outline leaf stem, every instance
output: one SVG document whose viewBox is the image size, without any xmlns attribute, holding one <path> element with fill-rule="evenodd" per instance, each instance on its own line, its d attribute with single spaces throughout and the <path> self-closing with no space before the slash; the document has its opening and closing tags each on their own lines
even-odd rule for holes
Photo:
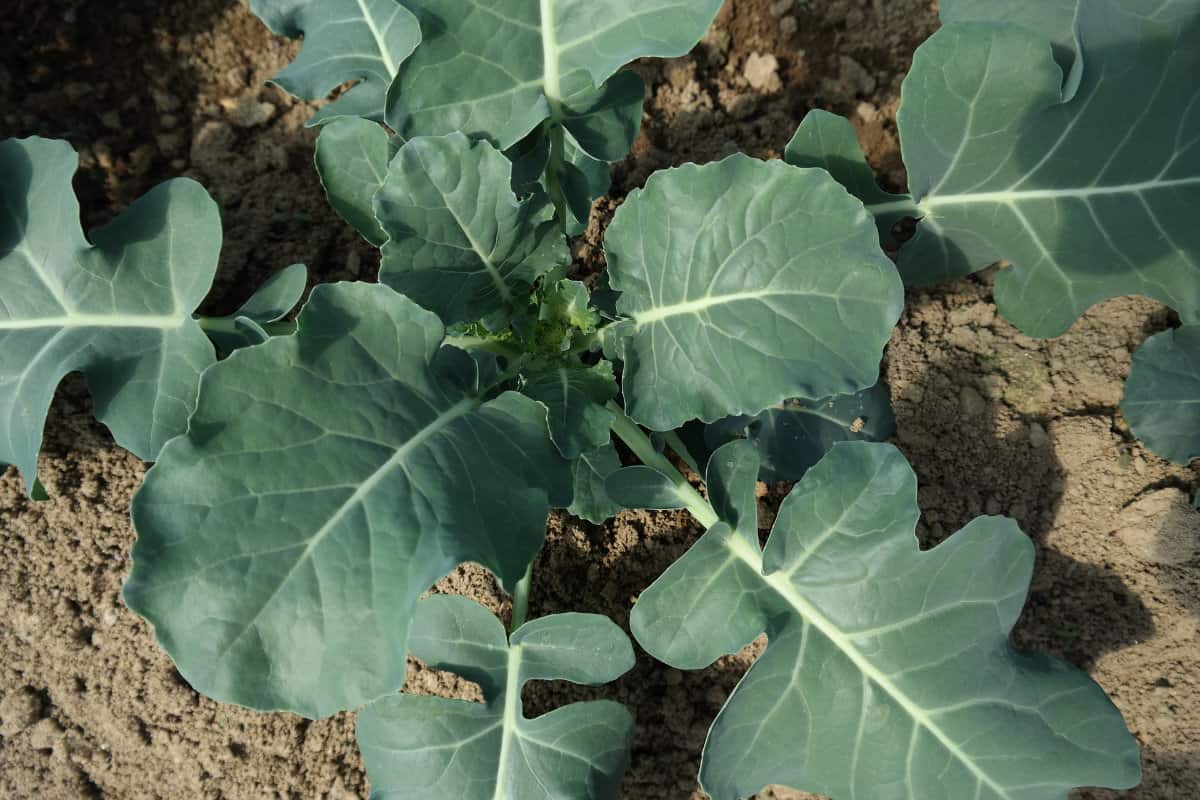
<svg viewBox="0 0 1200 800">
<path fill-rule="evenodd" d="M 531 586 L 533 562 L 531 560 L 524 575 L 518 582 L 514 590 L 512 601 L 512 608 L 509 632 L 514 632 L 524 624 L 528 615 L 529 595 Z"/>
<path fill-rule="evenodd" d="M 642 463 L 655 469 L 670 478 L 685 508 L 706 528 L 711 527 L 719 521 L 719 517 L 708 502 L 687 480 L 668 458 L 657 450 L 646 433 L 625 412 L 615 401 L 609 401 L 606 407 L 614 413 L 612 428 L 615 435 L 630 448 Z"/>
<path fill-rule="evenodd" d="M 669 431 L 662 434 L 666 443 L 676 454 L 690 468 L 698 475 L 703 476 L 703 472 L 676 431 Z"/>
</svg>

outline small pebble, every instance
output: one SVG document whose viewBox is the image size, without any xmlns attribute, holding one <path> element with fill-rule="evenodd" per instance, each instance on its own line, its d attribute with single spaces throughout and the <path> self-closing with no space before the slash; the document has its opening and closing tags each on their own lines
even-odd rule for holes
<svg viewBox="0 0 1200 800">
<path fill-rule="evenodd" d="M 756 52 L 751 54 L 747 59 L 743 68 L 743 75 L 752 88 L 759 91 L 771 93 L 780 91 L 782 87 L 782 82 L 778 74 L 779 64 L 775 56 L 771 54 L 761 54 Z"/>
<path fill-rule="evenodd" d="M 1030 444 L 1033 448 L 1039 449 L 1045 446 L 1048 439 L 1048 435 L 1044 427 L 1036 422 L 1029 424 L 1029 432 L 1028 436 Z"/>
<path fill-rule="evenodd" d="M 987 404 L 981 395 L 974 389 L 970 387 L 962 387 L 960 394 L 960 406 L 964 415 L 971 417 L 980 415 L 986 410 Z"/>
</svg>

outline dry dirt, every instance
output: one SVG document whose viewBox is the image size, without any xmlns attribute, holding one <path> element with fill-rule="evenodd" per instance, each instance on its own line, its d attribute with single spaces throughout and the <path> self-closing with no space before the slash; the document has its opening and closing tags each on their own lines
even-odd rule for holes
<svg viewBox="0 0 1200 800">
<path fill-rule="evenodd" d="M 1200 517 L 1187 505 L 1200 471 L 1167 465 L 1131 438 L 1116 408 L 1133 348 L 1170 322 L 1166 310 L 1142 299 L 1117 300 L 1099 306 L 1057 341 L 1030 341 L 996 316 L 987 274 L 912 295 L 886 358 L 900 428 L 896 440 L 920 474 L 923 542 L 933 545 L 980 512 L 1015 516 L 1038 545 L 1039 559 L 1030 602 L 1015 638 L 1086 668 L 1114 698 L 1142 746 L 1146 782 L 1131 792 L 1081 791 L 1075 797 L 1191 800 L 1200 794 Z M 289 715 L 260 715 L 203 699 L 188 687 L 118 595 L 133 538 L 126 508 L 146 466 L 118 449 L 92 418 L 80 382 L 67 380 L 52 410 L 41 471 L 53 500 L 32 505 L 11 472 L 0 480 L 0 798 L 365 798 L 367 787 L 353 741 L 353 714 L 311 723 Z M 0 0 L 0 134 L 65 137 L 83 153 L 79 189 L 86 227 L 98 225 L 158 181 L 181 173 L 200 179 L 221 202 L 226 230 L 220 277 L 208 306 L 219 312 L 237 304 L 263 274 L 295 261 L 307 261 L 319 281 L 372 276 L 378 258 L 328 210 L 311 166 L 312 133 L 301 128 L 311 109 L 262 84 L 296 49 L 270 36 L 236 0 L 159 1 Z M 821 106 L 851 116 L 884 183 L 903 185 L 894 127 L 899 85 L 915 46 L 937 26 L 932 0 L 731 0 L 704 41 L 689 58 L 637 66 L 651 88 L 643 134 L 630 158 L 616 166 L 613 199 L 599 202 L 590 231 L 575 244 L 581 275 L 601 268 L 600 233 L 619 199 L 657 168 L 741 151 L 777 157 L 807 109 Z M 631 800 L 684 800 L 699 796 L 694 777 L 706 727 L 753 657 L 753 648 L 701 672 L 680 673 L 639 654 L 638 667 L 615 685 L 592 690 L 547 683 L 526 691 L 531 713 L 591 695 L 629 703 L 639 726 L 622 797 Z M 572 610 L 606 613 L 625 626 L 634 597 L 699 535 L 696 526 L 679 514 L 632 512 L 603 527 L 556 515 L 536 571 L 533 614 Z M 504 599 L 480 571 L 464 567 L 443 583 L 503 611 Z M 474 688 L 414 665 L 410 690 L 470 696 Z M 782 491 L 774 488 L 763 500 L 763 524 L 768 526 Z M 809 798 L 786 790 L 766 790 L 759 798 Z"/>
</svg>

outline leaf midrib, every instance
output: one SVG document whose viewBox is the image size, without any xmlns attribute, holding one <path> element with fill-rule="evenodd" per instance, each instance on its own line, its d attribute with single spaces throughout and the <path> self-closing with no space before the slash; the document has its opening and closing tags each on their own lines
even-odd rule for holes
<svg viewBox="0 0 1200 800">
<path fill-rule="evenodd" d="M 397 73 L 398 68 L 387 49 L 385 39 L 375 23 L 373 16 L 366 6 L 366 0 L 356 0 L 362 13 L 364 20 L 376 42 L 382 61 L 389 75 L 394 77 Z"/>
<path fill-rule="evenodd" d="M 521 691 L 520 670 L 523 652 L 520 644 L 510 645 L 507 658 L 507 671 L 502 721 L 502 734 L 493 800 L 508 800 L 508 796 L 504 792 L 509 770 L 509 752 L 513 744 L 512 739 L 518 732 L 518 725 L 521 715 Z"/>
<path fill-rule="evenodd" d="M 1013 203 L 1043 199 L 1077 198 L 1085 200 L 1094 196 L 1107 196 L 1123 194 L 1139 194 L 1149 191 L 1190 186 L 1200 186 L 1200 176 L 1169 180 L 1154 179 L 1133 183 L 1088 186 L 1068 189 L 1025 190 L 933 195 L 920 201 L 917 205 L 922 208 L 973 203 Z"/>
<path fill-rule="evenodd" d="M 637 328 L 656 323 L 675 316 L 686 315 L 696 315 L 710 308 L 734 303 L 761 300 L 768 298 L 790 296 L 823 297 L 840 300 L 852 300 L 857 298 L 814 290 L 780 290 L 764 289 L 718 295 L 706 295 L 696 299 L 652 307 L 642 311 L 633 312 L 631 316 Z"/>
<path fill-rule="evenodd" d="M 167 315 L 115 315 L 93 314 L 68 314 L 54 317 L 41 317 L 11 320 L 0 320 L 0 331 L 29 330 L 48 328 L 60 329 L 81 328 L 119 328 L 172 329 L 180 327 L 187 317 L 181 314 Z"/>
<path fill-rule="evenodd" d="M 539 0 L 540 21 L 543 55 L 543 91 L 547 98 L 551 107 L 552 115 L 556 118 L 560 116 L 561 104 L 561 77 L 559 73 L 557 35 L 555 28 L 554 0 Z"/>
<path fill-rule="evenodd" d="M 1086 200 L 1091 197 L 1130 194 L 1140 194 L 1151 191 L 1191 186 L 1200 186 L 1200 176 L 1162 181 L 1155 179 L 1140 182 L 1099 186 L 1091 186 L 1063 189 L 1023 190 L 1006 190 L 987 192 L 972 192 L 931 195 L 918 202 L 909 196 L 900 196 L 901 199 L 866 205 L 867 210 L 875 215 L 899 211 L 920 211 L 938 207 L 974 204 L 999 204 L 1014 205 L 1019 203 L 1040 200 L 1079 199 Z"/>
<path fill-rule="evenodd" d="M 881 689 L 914 720 L 917 725 L 929 731 L 947 751 L 968 769 L 980 783 L 986 785 L 1002 798 L 1011 799 L 1005 788 L 996 782 L 973 762 L 964 751 L 939 728 L 926 712 L 895 685 L 889 677 L 868 660 L 839 628 L 807 600 L 788 580 L 788 573 L 780 572 L 763 575 L 763 558 L 750 544 L 740 537 L 731 537 L 724 542 L 730 551 L 748 565 L 805 621 L 827 638 L 839 651 L 843 653 L 865 677 Z"/>
</svg>

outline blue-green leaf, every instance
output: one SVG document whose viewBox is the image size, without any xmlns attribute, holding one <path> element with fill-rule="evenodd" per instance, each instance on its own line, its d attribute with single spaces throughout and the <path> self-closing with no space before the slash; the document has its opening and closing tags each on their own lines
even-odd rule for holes
<svg viewBox="0 0 1200 800">
<path fill-rule="evenodd" d="M 274 33 L 292 38 L 305 37 L 298 58 L 274 77 L 274 82 L 294 96 L 308 100 L 319 100 L 347 81 L 357 82 L 335 101 L 319 111 L 308 124 L 314 125 L 345 116 L 382 121 L 387 91 L 401 65 L 415 50 L 421 39 L 420 28 L 416 18 L 397 0 L 251 0 L 251 9 Z"/>
<path fill-rule="evenodd" d="M 881 354 L 901 310 L 904 292 L 894 267 L 879 248 L 873 220 L 826 172 L 735 155 L 715 164 L 685 166 L 655 174 L 619 208 L 606 234 L 605 249 L 612 288 L 621 293 L 616 308 L 627 319 L 606 330 L 606 350 L 624 360 L 623 391 L 629 416 L 652 430 L 672 430 L 695 418 L 709 422 L 732 415 L 755 414 L 792 396 L 819 397 L 855 392 L 876 383 Z"/>
<path fill-rule="evenodd" d="M 605 82 L 626 64 L 642 57 L 683 55 L 703 36 L 721 4 L 719 0 L 423 0 L 403 0 L 420 20 L 425 39 L 411 59 L 404 63 L 388 95 L 387 123 L 405 138 L 460 132 L 489 140 L 507 150 L 548 119 L 568 121 L 596 158 L 610 158 L 622 136 L 632 142 L 628 129 L 618 137 L 605 132 L 598 143 L 591 134 L 599 130 L 588 121 L 588 110 L 604 97 L 602 104 L 629 107 L 633 96 L 631 76 L 619 77 L 620 86 L 605 86 Z M 612 132 L 611 117 L 602 127 Z"/>
<path fill-rule="evenodd" d="M 541 275 L 570 261 L 566 242 L 553 216 L 553 207 L 540 192 L 519 201 L 511 185 L 513 164 L 491 145 L 456 133 L 445 136 L 413 139 L 404 144 L 390 162 L 386 181 L 375 197 L 375 215 L 389 238 L 384 246 L 380 280 L 438 314 L 446 322 L 472 321 L 526 303 L 529 286 Z"/>
<path fill-rule="evenodd" d="M 1046 337 L 1060 334 L 1091 306 L 1110 297 L 1141 293 L 1169 304 L 1190 321 L 1200 315 L 1200 233 L 1193 210 L 1200 202 L 1200 137 L 1195 136 L 1200 105 L 1200 7 L 1192 0 L 1169 0 L 1150 4 L 1135 0 L 1095 0 L 1077 5 L 1073 25 L 1080 51 L 1066 82 L 1051 43 L 1064 47 L 1063 25 L 1046 23 L 1033 2 L 994 4 L 1014 11 L 1007 21 L 949 23 L 919 48 L 903 88 L 898 125 L 912 196 L 881 199 L 874 193 L 862 195 L 882 225 L 897 214 L 921 218 L 915 236 L 900 249 L 899 267 L 907 283 L 926 284 L 960 277 L 1004 259 L 1012 265 L 996 277 L 995 299 L 1000 312 L 1028 335 Z M 1067 7 L 1054 0 L 1047 14 L 1063 18 Z M 804 154 L 809 161 L 823 156 L 814 148 Z"/>
<path fill-rule="evenodd" d="M 96 416 L 110 428 L 117 443 L 145 460 L 154 460 L 165 442 L 184 431 L 195 404 L 200 373 L 216 359 L 213 347 L 191 315 L 207 293 L 216 270 L 222 235 L 217 206 L 197 183 L 184 179 L 164 183 L 139 199 L 110 225 L 92 232 L 90 243 L 80 228 L 80 209 L 70 184 L 79 158 L 66 142 L 35 138 L 0 141 L 0 320 L 0 463 L 14 463 L 30 487 L 34 484 L 45 417 L 57 385 L 68 372 L 82 371 L 94 398 Z"/>
<path fill-rule="evenodd" d="M 528 375 L 521 389 L 522 393 L 542 403 L 547 408 L 550 436 L 565 458 L 574 459 L 584 452 L 597 449 L 610 440 L 613 414 L 604 405 L 617 395 L 618 389 L 611 364 L 603 361 L 592 367 L 563 365 L 536 371 Z"/>
<path fill-rule="evenodd" d="M 420 603 L 410 642 L 413 654 L 435 668 L 452 671 L 480 684 L 485 696 L 485 704 L 402 694 L 377 702 L 359 714 L 357 733 L 375 800 L 414 800 L 433 797 L 471 800 L 608 800 L 615 797 L 628 760 L 634 722 L 622 705 L 606 700 L 571 704 L 530 720 L 522 712 L 521 689 L 529 680 L 562 680 L 595 685 L 618 678 L 635 664 L 629 639 L 612 621 L 598 615 L 569 613 L 540 618 L 522 625 L 508 641 L 498 620 L 476 603 L 458 596 L 436 595 Z"/>
<path fill-rule="evenodd" d="M 1055 59 L 1068 77 L 1064 98 L 1069 101 L 1077 89 L 1082 73 L 1082 61 L 1078 56 L 1080 44 L 1077 29 L 1078 17 L 1087 0 L 1007 0 L 1000 2 L 993 0 L 942 0 L 939 8 L 940 18 L 943 23 L 981 22 L 1004 23 L 1020 26 L 1050 40 L 1053 46 Z"/>
<path fill-rule="evenodd" d="M 571 464 L 574 481 L 574 496 L 571 504 L 567 509 L 570 514 L 596 524 L 601 524 L 616 515 L 623 507 L 608 495 L 606 487 L 607 478 L 622 466 L 615 448 L 610 442 L 597 449 L 583 453 Z"/>
<path fill-rule="evenodd" d="M 785 149 L 785 161 L 799 167 L 825 169 L 853 195 L 861 200 L 870 208 L 876 209 L 875 217 L 881 240 L 888 241 L 896 221 L 919 214 L 914 203 L 905 203 L 906 195 L 897 195 L 885 191 L 878 186 L 873 170 L 867 162 L 853 126 L 847 118 L 819 109 L 813 109 L 806 114 L 793 138 Z"/>
<path fill-rule="evenodd" d="M 270 338 L 263 326 L 281 319 L 289 313 L 299 304 L 307 283 L 307 270 L 304 264 L 294 264 L 274 274 L 233 314 L 223 318 L 207 318 L 202 321 L 202 325 L 209 337 L 223 352 L 230 353 L 237 349 L 262 343 Z"/>
<path fill-rule="evenodd" d="M 1151 451 L 1173 462 L 1184 464 L 1200 457 L 1200 326 L 1185 326 L 1150 337 L 1135 353 L 1121 408 L 1133 432 Z"/>
<path fill-rule="evenodd" d="M 752 444 L 736 441 L 713 454 L 708 485 L 721 520 L 639 598 L 630 618 L 635 638 L 654 656 L 680 668 L 700 668 L 767 632 L 769 643 L 712 724 L 702 757 L 701 784 L 715 800 L 734 800 L 752 795 L 768 784 L 781 784 L 831 797 L 875 796 L 911 800 L 950 798 L 1064 800 L 1072 787 L 1088 785 L 1129 788 L 1141 779 L 1137 747 L 1114 706 L 1086 674 L 1048 657 L 1016 651 L 1008 637 L 1022 609 L 1033 566 L 1034 547 L 1010 519 L 981 517 L 931 551 L 920 551 L 914 534 L 918 517 L 916 477 L 894 446 L 868 443 L 840 443 L 803 478 L 783 502 L 765 549 L 758 546 L 754 492 L 756 458 Z"/>
<path fill-rule="evenodd" d="M 617 469 L 608 475 L 605 482 L 605 490 L 608 497 L 623 508 L 656 509 L 677 509 L 687 507 L 687 498 L 680 493 L 674 480 L 669 476 L 650 466 L 636 465 Z"/>
<path fill-rule="evenodd" d="M 167 446 L 132 504 L 138 537 L 125 602 L 154 624 L 158 639 L 191 685 L 213 698 L 262 710 L 285 709 L 316 718 L 396 692 L 403 683 L 409 620 L 420 594 L 462 560 L 479 562 L 513 586 L 542 543 L 547 510 L 570 503 L 570 470 L 547 437 L 544 407 L 512 391 L 493 398 L 475 391 L 479 364 L 456 348 L 440 348 L 444 329 L 436 317 L 383 285 L 340 284 L 318 287 L 300 316 L 298 333 L 238 352 L 206 373 L 188 433 Z"/>
<path fill-rule="evenodd" d="M 330 203 L 341 217 L 359 232 L 368 242 L 380 248 L 387 239 L 387 235 L 375 217 L 373 198 L 385 182 L 392 153 L 390 137 L 381 125 L 367 120 L 355 118 L 344 118 L 333 121 L 322 129 L 316 145 L 315 160 L 317 170 Z"/>
</svg>

